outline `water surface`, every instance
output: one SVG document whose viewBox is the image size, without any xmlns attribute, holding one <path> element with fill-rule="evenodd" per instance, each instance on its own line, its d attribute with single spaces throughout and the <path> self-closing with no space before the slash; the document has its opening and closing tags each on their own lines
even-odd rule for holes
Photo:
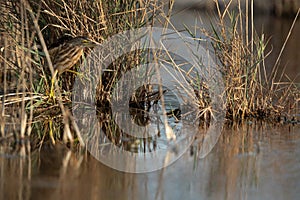
<svg viewBox="0 0 300 200">
<path fill-rule="evenodd" d="M 134 174 L 119 172 L 102 164 L 87 153 L 75 153 L 60 145 L 53 147 L 45 144 L 40 152 L 36 150 L 23 156 L 20 153 L 22 149 L 14 150 L 15 153 L 5 153 L 1 150 L 0 161 L 0 199 L 107 199 L 297 199 L 300 191 L 300 125 L 268 125 L 257 123 L 242 125 L 225 130 L 217 144 L 211 153 L 203 159 L 197 159 L 195 154 L 191 155 L 191 152 L 186 152 L 181 158 L 171 165 L 159 171 L 141 174 Z"/>
</svg>

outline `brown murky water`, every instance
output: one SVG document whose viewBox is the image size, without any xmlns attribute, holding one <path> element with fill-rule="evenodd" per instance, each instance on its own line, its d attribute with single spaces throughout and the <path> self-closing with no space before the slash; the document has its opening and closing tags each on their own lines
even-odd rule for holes
<svg viewBox="0 0 300 200">
<path fill-rule="evenodd" d="M 73 153 L 62 145 L 53 148 L 46 144 L 41 150 L 30 151 L 30 145 L 26 144 L 16 147 L 12 145 L 0 144 L 0 199 L 144 199 L 299 199 L 300 189 L 300 125 L 291 125 L 250 123 L 225 129 L 213 151 L 203 159 L 198 159 L 188 151 L 181 158 L 171 165 L 159 171 L 141 174 L 133 174 L 120 172 L 105 166 L 87 153 Z M 268 58 L 268 65 L 274 64 L 275 60 L 290 27 L 291 20 L 283 20 L 266 17 L 258 17 L 256 26 L 261 27 L 260 23 L 264 23 L 264 31 L 272 38 L 270 43 L 273 47 L 275 54 Z M 300 19 L 297 23 L 283 55 L 281 65 L 287 67 L 287 72 L 291 78 L 299 81 L 299 41 L 296 37 L 300 32 Z M 195 15 L 185 14 L 184 18 L 178 14 L 173 20 L 180 18 L 188 21 L 184 24 L 193 25 Z M 180 26 L 178 19 L 176 24 Z"/>
<path fill-rule="evenodd" d="M 267 52 L 272 51 L 272 53 L 267 57 L 266 61 L 266 65 L 269 69 L 273 67 L 276 61 L 291 28 L 294 19 L 285 19 L 273 17 L 257 16 L 255 19 L 256 25 L 255 23 L 258 33 L 265 33 L 266 37 L 269 41 L 268 45 Z M 300 45 L 300 41 L 298 37 L 300 30 L 300 22 L 299 18 L 296 22 L 282 54 L 281 58 L 279 61 L 279 65 L 280 67 L 278 73 L 277 80 L 282 73 L 283 70 L 287 76 L 284 76 L 282 80 L 293 80 L 298 83 L 300 83 L 300 50 L 299 52 Z"/>
<path fill-rule="evenodd" d="M 105 166 L 88 154 L 76 154 L 59 145 L 56 149 L 45 145 L 40 152 L 34 151 L 25 156 L 20 155 L 21 149 L 14 151 L 20 153 L 6 154 L 1 151 L 0 158 L 0 199 L 297 199 L 300 191 L 300 125 L 270 125 L 253 123 L 253 124 L 235 126 L 232 130 L 226 129 L 211 153 L 203 159 L 197 159 L 188 151 L 176 162 L 162 170 L 141 174 L 133 174 L 120 172 Z"/>
</svg>

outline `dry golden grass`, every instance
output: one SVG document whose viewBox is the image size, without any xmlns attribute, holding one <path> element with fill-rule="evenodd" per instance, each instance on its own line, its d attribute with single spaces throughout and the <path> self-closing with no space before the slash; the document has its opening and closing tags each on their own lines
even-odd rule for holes
<svg viewBox="0 0 300 200">
<path fill-rule="evenodd" d="M 281 116 L 289 116 L 291 120 L 299 112 L 299 87 L 293 81 L 285 82 L 275 81 L 279 65 L 279 61 L 282 53 L 293 29 L 294 24 L 298 17 L 299 11 L 292 26 L 276 62 L 270 75 L 267 75 L 264 60 L 271 52 L 265 52 L 268 41 L 263 34 L 258 36 L 254 30 L 253 9 L 253 5 L 250 4 L 249 11 L 245 12 L 241 10 L 241 2 L 237 3 L 240 5 L 235 13 L 229 8 L 232 1 L 229 2 L 222 11 L 216 3 L 218 18 L 217 23 L 212 23 L 212 30 L 200 30 L 210 38 L 216 56 L 220 62 L 219 68 L 222 72 L 225 85 L 227 104 L 227 118 L 235 120 L 242 120 L 251 117 L 263 119 L 275 119 Z M 281 75 L 284 76 L 284 71 Z"/>
<path fill-rule="evenodd" d="M 54 144 L 57 139 L 72 143 L 75 141 L 84 146 L 84 142 L 69 110 L 71 99 L 68 93 L 61 93 L 57 82 L 56 87 L 57 94 L 55 102 L 49 99 L 50 81 L 54 71 L 52 66 L 47 47 L 65 34 L 73 36 L 85 36 L 100 43 L 112 35 L 125 30 L 139 28 L 146 25 L 153 25 L 155 21 L 168 22 L 173 4 L 172 0 L 166 5 L 150 0 L 101 1 L 51 0 L 43 0 L 39 1 L 31 0 L 6 0 L 0 4 L 0 10 L 3 14 L 0 20 L 0 78 L 3 83 L 0 88 L 1 94 L 1 118 L 0 122 L 1 132 L 0 138 L 13 138 L 20 139 L 30 135 L 34 127 L 34 138 L 41 142 L 49 138 Z M 237 13 L 233 14 L 227 6 L 222 12 L 216 3 L 219 21 L 212 26 L 212 31 L 202 30 L 210 39 L 214 48 L 215 54 L 220 62 L 220 69 L 222 73 L 226 90 L 227 105 L 227 119 L 242 120 L 251 117 L 266 119 L 299 114 L 299 87 L 292 82 L 280 83 L 274 81 L 278 66 L 278 61 L 270 77 L 266 75 L 264 60 L 269 52 L 265 53 L 266 39 L 263 35 L 259 36 L 255 34 L 253 22 L 253 6 L 249 8 L 250 12 L 244 13 L 239 7 Z M 200 98 L 198 103 L 204 112 L 209 111 L 206 107 L 209 102 L 206 98 Z M 129 56 L 128 66 L 133 62 L 139 62 L 140 56 Z M 67 73 L 63 75 L 63 80 L 73 80 L 75 75 L 71 73 Z M 64 81 L 68 86 L 72 87 L 72 81 Z M 230 25 L 225 24 L 225 20 L 230 20 Z M 162 11 L 167 6 L 167 12 Z M 108 91 L 104 91 L 106 96 Z"/>
</svg>

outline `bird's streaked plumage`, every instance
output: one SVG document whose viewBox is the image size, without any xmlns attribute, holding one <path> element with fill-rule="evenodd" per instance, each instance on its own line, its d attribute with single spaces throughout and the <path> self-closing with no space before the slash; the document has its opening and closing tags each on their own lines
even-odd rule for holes
<svg viewBox="0 0 300 200">
<path fill-rule="evenodd" d="M 96 45 L 96 43 L 84 37 L 78 36 L 80 37 L 68 38 L 64 40 L 66 41 L 60 40 L 58 40 L 58 42 L 51 46 L 49 50 L 49 54 L 55 71 L 56 69 L 59 74 L 60 74 L 69 69 L 77 63 L 80 59 L 83 54 L 85 48 L 88 47 L 92 47 Z"/>
<path fill-rule="evenodd" d="M 79 36 L 79 37 L 70 38 L 72 37 L 65 37 L 58 40 L 57 41 L 57 42 L 50 46 L 49 50 L 48 50 L 52 64 L 54 68 L 54 75 L 52 76 L 51 83 L 50 96 L 52 99 L 55 95 L 54 86 L 54 82 L 55 84 L 57 74 L 60 74 L 64 72 L 74 66 L 80 59 L 83 54 L 85 48 L 88 47 L 92 47 L 96 46 L 96 43 L 84 37 Z"/>
</svg>

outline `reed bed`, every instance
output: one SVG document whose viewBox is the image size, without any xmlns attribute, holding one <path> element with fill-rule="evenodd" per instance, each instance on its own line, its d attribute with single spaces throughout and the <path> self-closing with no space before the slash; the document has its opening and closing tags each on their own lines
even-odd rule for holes
<svg viewBox="0 0 300 200">
<path fill-rule="evenodd" d="M 273 52 L 266 52 L 266 47 L 268 44 L 268 38 L 263 34 L 259 35 L 255 32 L 254 25 L 254 8 L 253 1 L 246 1 L 246 5 L 242 5 L 242 1 L 238 1 L 238 6 L 234 8 L 230 7 L 233 1 L 229 1 L 221 8 L 216 0 L 216 9 L 218 17 L 216 21 L 211 22 L 211 30 L 203 29 L 199 30 L 208 37 L 213 47 L 213 50 L 219 62 L 219 69 L 222 73 L 226 90 L 224 94 L 227 102 L 226 109 L 226 118 L 232 120 L 241 120 L 254 118 L 259 119 L 275 121 L 282 121 L 282 117 L 286 119 L 289 118 L 289 122 L 297 122 L 297 116 L 299 116 L 299 86 L 292 80 L 283 83 L 282 79 L 286 74 L 278 74 L 281 55 L 290 36 L 299 14 L 299 9 L 274 66 L 271 73 L 267 73 L 265 62 L 265 58 Z M 246 8 L 246 12 L 241 8 Z"/>
<path fill-rule="evenodd" d="M 83 146 L 84 142 L 70 112 L 71 106 L 71 94 L 67 92 L 60 92 L 59 84 L 67 91 L 72 87 L 75 77 L 74 73 L 65 73 L 56 86 L 57 96 L 55 101 L 49 98 L 51 79 L 53 73 L 47 47 L 63 35 L 77 36 L 82 35 L 100 43 L 110 36 L 123 31 L 142 27 L 146 25 L 154 25 L 157 21 L 165 23 L 171 15 L 173 0 L 165 4 L 150 0 L 124 0 L 110 1 L 44 0 L 39 1 L 29 0 L 7 0 L 1 2 L 0 11 L 4 14 L 0 21 L 0 62 L 1 96 L 0 141 L 12 138 L 16 141 L 21 141 L 27 137 L 32 137 L 37 144 L 41 144 L 46 140 L 50 140 L 54 144 L 58 139 L 70 144 L 77 143 Z M 245 12 L 239 7 L 235 15 L 229 8 L 230 3 L 221 11 L 216 0 L 216 5 L 219 19 L 218 23 L 212 22 L 212 30 L 201 30 L 209 38 L 220 67 L 223 77 L 226 90 L 223 95 L 227 97 L 226 114 L 228 120 L 243 120 L 251 118 L 269 119 L 276 120 L 286 116 L 295 121 L 299 110 L 299 87 L 292 80 L 287 83 L 276 82 L 275 78 L 279 66 L 277 62 L 271 75 L 267 75 L 264 64 L 264 59 L 270 53 L 265 51 L 267 40 L 264 35 L 256 36 L 253 23 L 253 6 L 247 8 L 250 12 Z M 140 62 L 141 57 L 135 53 L 127 58 L 124 68 L 136 61 Z M 200 110 L 205 110 L 208 103 L 205 99 L 199 99 Z M 224 20 L 230 20 L 230 25 L 226 24 Z M 105 92 L 109 94 L 109 90 Z"/>
</svg>

